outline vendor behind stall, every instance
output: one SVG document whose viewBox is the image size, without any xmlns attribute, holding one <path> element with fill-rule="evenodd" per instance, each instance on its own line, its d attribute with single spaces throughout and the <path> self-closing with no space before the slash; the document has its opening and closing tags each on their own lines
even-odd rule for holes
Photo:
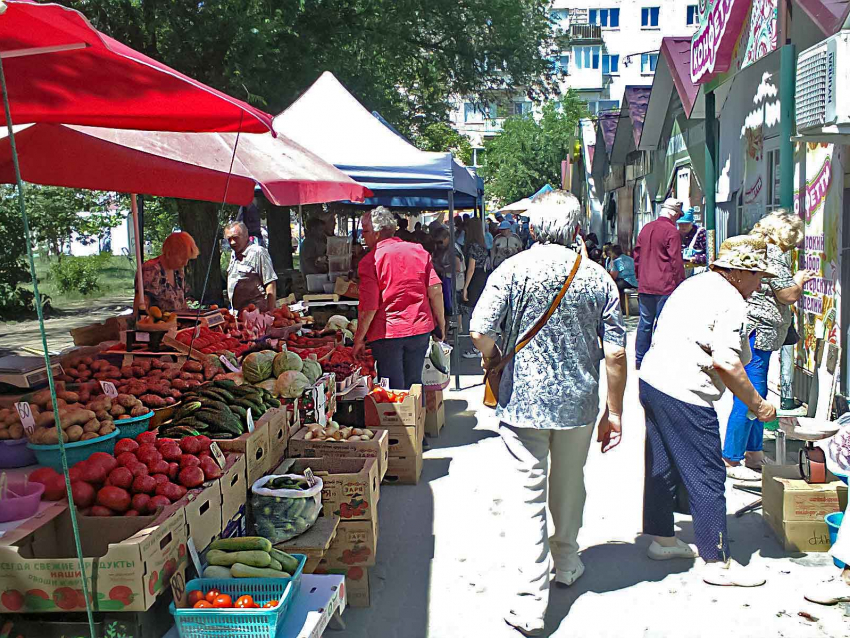
<svg viewBox="0 0 850 638">
<path fill-rule="evenodd" d="M 149 309 L 153 306 L 167 312 L 186 310 L 186 285 L 184 269 L 189 260 L 198 258 L 199 251 L 191 235 L 185 232 L 174 232 L 164 240 L 160 256 L 145 261 L 142 266 L 142 273 L 145 307 Z M 136 311 L 141 306 L 138 291 L 136 291 L 135 305 Z"/>
<path fill-rule="evenodd" d="M 306 222 L 306 234 L 301 244 L 300 255 L 300 270 L 304 275 L 328 273 L 327 245 L 328 239 L 325 221 L 317 217 L 311 217 Z"/>
<path fill-rule="evenodd" d="M 251 304 L 263 311 L 273 309 L 276 301 L 276 276 L 268 250 L 256 244 L 250 244 L 247 227 L 241 222 L 234 222 L 225 227 L 224 235 L 233 251 L 228 269 L 227 288 L 231 306 L 236 310 L 241 310 Z"/>
</svg>

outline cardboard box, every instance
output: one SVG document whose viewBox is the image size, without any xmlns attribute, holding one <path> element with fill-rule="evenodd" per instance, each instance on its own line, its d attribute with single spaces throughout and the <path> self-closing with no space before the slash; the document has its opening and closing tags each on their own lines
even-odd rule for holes
<svg viewBox="0 0 850 638">
<path fill-rule="evenodd" d="M 236 439 L 228 440 L 215 440 L 224 453 L 239 453 L 244 455 L 246 464 L 246 475 L 249 485 L 267 473 L 271 469 L 269 421 L 257 421 L 253 432 L 244 434 Z"/>
<path fill-rule="evenodd" d="M 237 536 L 244 536 L 246 532 L 246 506 L 250 486 L 247 482 L 245 457 L 241 454 L 229 454 L 227 460 L 224 471 L 219 483 L 222 495 L 222 520 L 221 527 L 222 531 L 221 538 L 227 538 Z"/>
<path fill-rule="evenodd" d="M 440 406 L 444 401 L 443 390 L 424 390 L 425 402 L 425 406 L 426 414 L 436 412 Z"/>
<path fill-rule="evenodd" d="M 268 410 L 264 415 L 261 420 L 268 422 L 269 430 L 269 448 L 267 473 L 277 466 L 286 457 L 286 453 L 290 431 L 290 415 L 285 407 Z"/>
<path fill-rule="evenodd" d="M 424 429 L 427 436 L 438 437 L 440 432 L 445 425 L 445 407 L 443 402 L 441 401 L 436 411 L 430 412 L 426 412 Z"/>
<path fill-rule="evenodd" d="M 378 477 L 377 460 L 370 458 L 332 458 L 316 459 L 294 459 L 284 473 L 302 474 L 306 468 L 310 468 L 316 476 L 320 476 L 323 482 L 322 499 L 323 513 L 325 517 L 339 516 L 342 520 L 370 520 L 377 519 L 377 505 L 380 494 L 380 481 Z"/>
<path fill-rule="evenodd" d="M 824 552 L 830 548 L 828 529 L 824 519 L 825 514 L 845 510 L 847 502 L 847 487 L 830 473 L 825 484 L 810 484 L 801 479 L 798 466 L 782 466 L 766 465 L 763 469 L 763 480 L 762 487 L 764 519 L 787 551 Z"/>
<path fill-rule="evenodd" d="M 182 516 L 187 530 L 187 537 L 192 538 L 198 551 L 202 551 L 214 540 L 219 537 L 222 527 L 222 493 L 219 479 L 208 483 L 203 489 L 190 490 L 184 497 L 163 510 L 154 522 L 159 525 L 171 516 Z"/>
<path fill-rule="evenodd" d="M 382 480 L 385 484 L 417 485 L 421 475 L 423 463 L 422 454 L 414 456 L 406 457 L 389 457 L 388 462 L 388 470 L 385 476 Z"/>
<path fill-rule="evenodd" d="M 336 537 L 320 562 L 317 572 L 322 570 L 345 569 L 356 566 L 365 567 L 375 565 L 378 536 L 378 526 L 377 521 L 341 521 L 337 529 Z"/>
<path fill-rule="evenodd" d="M 365 424 L 367 428 L 380 427 L 384 428 L 393 426 L 414 427 L 418 426 L 420 421 L 424 422 L 423 390 L 421 385 L 414 385 L 410 389 L 406 398 L 400 403 L 376 403 L 372 395 L 367 395 L 364 400 L 364 408 Z"/>
<path fill-rule="evenodd" d="M 79 517 L 78 521 L 90 593 L 95 611 L 143 611 L 151 607 L 159 596 L 168 588 L 171 576 L 179 570 L 185 570 L 187 562 L 185 517 L 181 514 L 172 516 L 159 525 L 150 526 L 152 517 L 117 517 L 106 519 L 95 517 Z M 0 612 L 60 612 L 79 611 L 85 608 L 69 513 L 66 504 L 57 503 L 0 538 L 0 586 L 5 593 L 0 603 Z"/>
<path fill-rule="evenodd" d="M 377 460 L 378 468 L 378 477 L 382 480 L 387 471 L 388 465 L 388 434 L 386 429 L 373 429 L 375 436 L 371 441 L 344 442 L 322 441 L 304 441 L 307 429 L 303 429 L 290 438 L 289 449 L 289 456 L 293 458 L 373 458 Z"/>
<path fill-rule="evenodd" d="M 303 573 L 314 573 L 323 557 L 335 539 L 340 521 L 339 516 L 321 516 L 310 529 L 294 538 L 274 546 L 285 552 L 304 554 L 307 558 Z"/>
<path fill-rule="evenodd" d="M 392 426 L 387 428 L 388 438 L 388 450 L 389 456 L 404 457 L 421 456 L 423 452 L 422 447 L 422 440 L 424 436 L 424 417 L 420 423 L 413 427 L 406 427 Z"/>
<path fill-rule="evenodd" d="M 370 597 L 369 568 L 357 566 L 346 569 L 320 569 L 314 573 L 321 574 L 333 574 L 345 576 L 345 581 L 349 606 L 355 608 L 369 608 L 371 603 Z"/>
</svg>

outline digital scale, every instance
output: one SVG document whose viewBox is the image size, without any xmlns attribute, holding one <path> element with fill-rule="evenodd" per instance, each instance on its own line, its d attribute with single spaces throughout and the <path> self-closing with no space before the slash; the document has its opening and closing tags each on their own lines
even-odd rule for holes
<svg viewBox="0 0 850 638">
<path fill-rule="evenodd" d="M 0 358 L 0 384 L 11 386 L 21 389 L 32 389 L 41 387 L 47 384 L 47 370 L 43 356 L 31 356 L 9 355 Z M 63 375 L 64 371 L 59 363 L 51 363 L 54 376 Z"/>
<path fill-rule="evenodd" d="M 225 319 L 219 310 L 201 310 L 200 312 L 196 310 L 177 311 L 177 317 L 179 322 L 190 322 L 193 324 L 197 321 L 201 325 L 211 328 L 225 323 Z"/>
</svg>

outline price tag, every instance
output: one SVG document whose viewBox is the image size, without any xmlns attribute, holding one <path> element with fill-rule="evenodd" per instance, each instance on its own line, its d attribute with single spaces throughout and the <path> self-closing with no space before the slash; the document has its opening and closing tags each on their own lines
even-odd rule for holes
<svg viewBox="0 0 850 638">
<path fill-rule="evenodd" d="M 224 355 L 220 355 L 219 359 L 226 368 L 231 372 L 240 372 L 241 368 L 234 366 L 232 362 Z"/>
<path fill-rule="evenodd" d="M 184 608 L 189 605 L 186 599 L 186 584 L 183 570 L 179 570 L 172 575 L 170 582 L 174 603 L 176 608 Z"/>
<path fill-rule="evenodd" d="M 222 451 L 216 442 L 212 442 L 210 446 L 210 451 L 213 458 L 215 462 L 216 462 L 220 469 L 223 469 L 226 463 L 226 459 Z"/>
<path fill-rule="evenodd" d="M 33 413 L 32 415 L 30 404 L 26 402 L 14 403 L 23 427 L 27 435 L 31 435 L 35 428 L 35 423 Z"/>
<path fill-rule="evenodd" d="M 106 381 L 100 381 L 100 384 L 103 391 L 107 396 L 113 398 L 118 396 L 117 390 L 115 386 L 112 382 Z"/>
<path fill-rule="evenodd" d="M 390 382 L 389 378 L 381 377 L 379 383 L 379 385 L 385 389 L 390 389 Z"/>
<path fill-rule="evenodd" d="M 150 332 L 138 331 L 135 334 L 135 341 L 141 343 L 150 342 Z"/>
<path fill-rule="evenodd" d="M 187 545 L 192 562 L 199 577 L 201 577 L 203 572 L 202 565 L 198 552 L 195 546 L 193 538 L 189 538 L 187 544 Z"/>
<path fill-rule="evenodd" d="M 304 470 L 304 476 L 308 483 L 309 487 L 315 486 L 316 480 L 312 471 L 309 467 Z"/>
<path fill-rule="evenodd" d="M 255 429 L 255 425 L 251 408 L 248 408 L 246 417 L 248 433 L 252 433 Z"/>
</svg>

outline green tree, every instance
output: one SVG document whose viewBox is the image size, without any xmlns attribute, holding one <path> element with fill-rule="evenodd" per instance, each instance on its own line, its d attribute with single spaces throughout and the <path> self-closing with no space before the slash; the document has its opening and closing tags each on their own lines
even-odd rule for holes
<svg viewBox="0 0 850 638">
<path fill-rule="evenodd" d="M 417 147 L 425 151 L 444 152 L 450 152 L 466 166 L 471 166 L 473 162 L 473 150 L 470 140 L 447 124 L 442 122 L 438 122 L 425 127 L 415 141 Z"/>
<path fill-rule="evenodd" d="M 32 311 L 33 294 L 25 288 L 21 288 L 20 284 L 31 279 L 26 263 L 26 244 L 24 240 L 23 222 L 19 211 L 16 187 L 4 185 L 0 187 L 0 226 L 3 230 L 4 249 L 0 251 L 0 319 L 7 320 L 20 314 Z"/>
<path fill-rule="evenodd" d="M 485 180 L 488 195 L 505 204 L 527 197 L 548 183 L 555 186 L 560 183 L 561 161 L 566 159 L 575 139 L 579 119 L 586 114 L 586 107 L 573 89 L 561 96 L 560 109 L 553 101 L 544 104 L 542 117 L 538 120 L 531 116 L 514 116 L 505 120 L 501 134 L 485 143 L 484 160 L 480 171 Z"/>
</svg>

